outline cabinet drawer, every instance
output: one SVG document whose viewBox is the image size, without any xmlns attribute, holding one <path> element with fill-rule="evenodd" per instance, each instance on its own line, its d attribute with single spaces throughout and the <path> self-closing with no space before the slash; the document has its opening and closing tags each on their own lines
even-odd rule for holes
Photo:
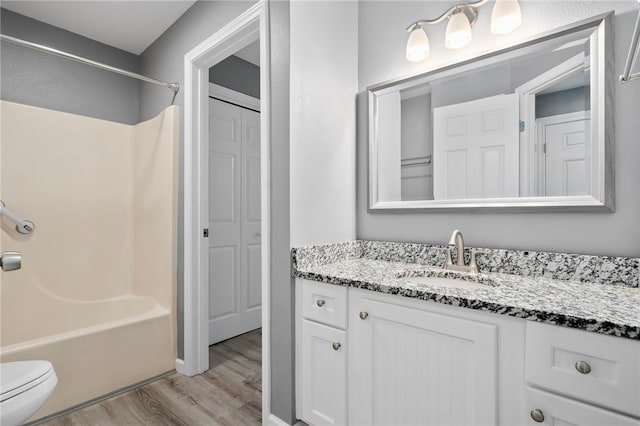
<svg viewBox="0 0 640 426">
<path fill-rule="evenodd" d="M 604 407 L 616 410 L 636 416 L 640 416 L 640 341 L 614 337 L 600 334 L 538 323 L 528 322 L 526 329 L 526 350 L 525 377 L 527 382 L 543 388 Z"/>
<path fill-rule="evenodd" d="M 526 413 L 527 421 L 523 424 L 530 425 L 565 425 L 588 426 L 640 426 L 640 420 L 635 419 L 619 414 L 539 390 L 527 387 L 526 392 Z M 532 414 L 532 410 L 537 410 L 537 413 Z M 533 420 L 535 415 L 538 420 Z M 541 415 L 545 418 L 539 417 Z"/>
<path fill-rule="evenodd" d="M 320 322 L 346 330 L 347 320 L 347 287 L 328 284 L 305 280 L 302 280 L 302 317 Z"/>
</svg>

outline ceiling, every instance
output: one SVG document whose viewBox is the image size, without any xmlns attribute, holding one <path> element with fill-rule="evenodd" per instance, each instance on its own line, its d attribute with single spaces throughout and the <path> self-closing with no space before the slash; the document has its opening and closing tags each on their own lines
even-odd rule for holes
<svg viewBox="0 0 640 426">
<path fill-rule="evenodd" d="M 260 65 L 260 46 L 259 39 L 244 48 L 234 53 L 234 55 L 259 67 Z"/>
<path fill-rule="evenodd" d="M 146 0 L 138 1 L 27 1 L 8 1 L 2 0 L 1 6 L 12 11 L 126 51 L 139 55 L 167 29 L 188 9 L 196 2 L 191 0 L 169 1 Z"/>
</svg>

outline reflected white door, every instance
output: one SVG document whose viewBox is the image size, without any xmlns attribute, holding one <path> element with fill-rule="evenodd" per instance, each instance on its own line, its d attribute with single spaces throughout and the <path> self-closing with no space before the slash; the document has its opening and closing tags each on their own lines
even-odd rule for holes
<svg viewBox="0 0 640 426">
<path fill-rule="evenodd" d="M 544 174 L 544 181 L 541 186 L 544 190 L 543 196 L 566 196 L 587 195 L 591 193 L 590 182 L 590 164 L 589 153 L 591 149 L 590 144 L 590 125 L 589 112 L 579 112 L 549 117 L 537 120 L 543 156 Z"/>
<path fill-rule="evenodd" d="M 209 132 L 210 138 L 209 161 L 209 230 L 209 283 L 210 289 L 209 312 L 209 345 L 261 327 L 261 291 L 260 176 L 260 122 L 259 113 L 210 98 L 209 105 Z"/>
<path fill-rule="evenodd" d="M 490 97 L 463 103 L 434 108 L 434 145 L 433 162 L 434 184 L 434 199 L 460 199 L 517 197 L 519 193 L 519 102 L 515 93 Z"/>
</svg>

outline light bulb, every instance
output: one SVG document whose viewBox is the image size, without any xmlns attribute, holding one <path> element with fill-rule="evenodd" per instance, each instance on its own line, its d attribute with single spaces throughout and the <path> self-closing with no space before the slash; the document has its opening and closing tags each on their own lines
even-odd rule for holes
<svg viewBox="0 0 640 426">
<path fill-rule="evenodd" d="M 463 47 L 470 43 L 472 39 L 471 26 L 467 16 L 462 12 L 457 12 L 450 16 L 448 25 L 446 29 L 445 44 L 446 47 L 452 49 L 458 49 Z"/>
<path fill-rule="evenodd" d="M 418 62 L 428 58 L 430 54 L 430 49 L 428 37 L 423 29 L 419 24 L 411 31 L 406 48 L 406 57 L 408 61 Z"/>
<path fill-rule="evenodd" d="M 521 25 L 521 12 L 518 0 L 496 0 L 491 17 L 491 32 L 495 34 L 505 34 L 510 32 Z"/>
</svg>

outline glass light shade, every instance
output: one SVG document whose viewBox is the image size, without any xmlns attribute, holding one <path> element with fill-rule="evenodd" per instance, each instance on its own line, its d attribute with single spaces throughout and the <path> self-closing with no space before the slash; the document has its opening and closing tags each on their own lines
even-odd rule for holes
<svg viewBox="0 0 640 426">
<path fill-rule="evenodd" d="M 408 39 L 406 50 L 406 57 L 408 61 L 418 62 L 428 58 L 430 54 L 430 47 L 428 38 L 425 32 L 421 26 L 417 26 L 414 30 L 412 30 Z"/>
<path fill-rule="evenodd" d="M 452 15 L 449 20 L 446 30 L 445 41 L 445 47 L 452 49 L 458 49 L 463 47 L 470 43 L 472 39 L 471 26 L 467 17 L 463 12 L 459 12 Z"/>
<path fill-rule="evenodd" d="M 521 25 L 521 12 L 518 0 L 496 0 L 491 17 L 491 32 L 495 34 L 505 34 L 510 32 Z"/>
</svg>

